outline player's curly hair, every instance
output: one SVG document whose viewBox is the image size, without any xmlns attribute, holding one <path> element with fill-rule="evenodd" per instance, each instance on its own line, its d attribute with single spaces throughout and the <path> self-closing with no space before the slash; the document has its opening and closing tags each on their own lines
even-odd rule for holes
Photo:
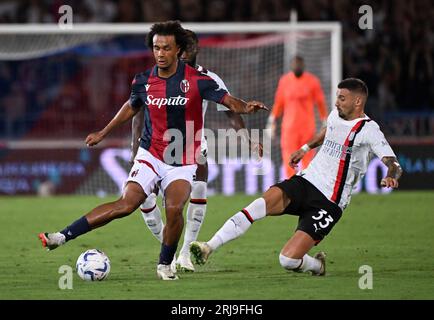
<svg viewBox="0 0 434 320">
<path fill-rule="evenodd" d="M 176 44 L 179 46 L 180 50 L 178 57 L 180 57 L 184 51 L 187 45 L 189 40 L 189 36 L 183 27 L 181 26 L 180 21 L 176 20 L 177 21 L 169 21 L 158 23 L 153 24 L 148 34 L 146 39 L 148 47 L 152 50 L 153 48 L 153 39 L 154 35 L 174 35 Z"/>
</svg>

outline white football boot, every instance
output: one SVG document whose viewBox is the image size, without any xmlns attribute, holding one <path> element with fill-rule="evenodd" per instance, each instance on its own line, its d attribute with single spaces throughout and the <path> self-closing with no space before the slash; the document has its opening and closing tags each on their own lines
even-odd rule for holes
<svg viewBox="0 0 434 320">
<path fill-rule="evenodd" d="M 178 280 L 178 276 L 173 272 L 172 273 L 171 267 L 170 265 L 158 264 L 157 269 L 157 275 L 159 279 L 166 280 Z"/>
<path fill-rule="evenodd" d="M 62 233 L 58 232 L 54 233 L 40 233 L 38 236 L 42 243 L 43 247 L 47 248 L 48 251 L 56 248 L 61 245 L 63 245 L 66 241 L 65 237 Z"/>
<path fill-rule="evenodd" d="M 176 261 L 176 266 L 177 270 L 185 272 L 194 272 L 195 270 L 194 266 L 191 260 L 190 255 L 189 253 L 185 254 L 180 254 L 177 260 Z"/>
<path fill-rule="evenodd" d="M 190 244 L 190 251 L 193 256 L 194 259 L 196 264 L 201 265 L 205 264 L 208 259 L 209 255 L 212 253 L 212 249 L 206 242 L 202 242 L 194 241 Z"/>
</svg>

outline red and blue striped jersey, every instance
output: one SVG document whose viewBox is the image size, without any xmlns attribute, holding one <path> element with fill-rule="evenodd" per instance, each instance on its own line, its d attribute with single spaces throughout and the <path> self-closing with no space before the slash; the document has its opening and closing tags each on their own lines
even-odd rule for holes
<svg viewBox="0 0 434 320">
<path fill-rule="evenodd" d="M 158 77 L 158 67 L 156 66 L 142 73 L 136 75 L 133 80 L 130 98 L 130 105 L 134 108 L 144 108 L 144 128 L 141 138 L 140 146 L 146 149 L 155 157 L 168 164 L 176 166 L 192 164 L 196 163 L 196 154 L 200 154 L 201 136 L 199 131 L 203 129 L 202 106 L 203 100 L 213 101 L 221 104 L 227 91 L 219 86 L 211 77 L 178 60 L 178 66 L 175 74 L 168 78 Z"/>
</svg>

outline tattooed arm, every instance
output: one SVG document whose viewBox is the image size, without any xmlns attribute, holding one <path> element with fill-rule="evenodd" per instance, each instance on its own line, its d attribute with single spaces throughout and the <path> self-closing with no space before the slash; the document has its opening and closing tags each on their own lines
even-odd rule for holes
<svg viewBox="0 0 434 320">
<path fill-rule="evenodd" d="M 381 180 L 381 186 L 386 187 L 398 188 L 398 180 L 401 176 L 402 174 L 402 170 L 400 165 L 395 157 L 382 157 L 382 162 L 388 167 L 388 171 L 386 177 Z"/>
</svg>

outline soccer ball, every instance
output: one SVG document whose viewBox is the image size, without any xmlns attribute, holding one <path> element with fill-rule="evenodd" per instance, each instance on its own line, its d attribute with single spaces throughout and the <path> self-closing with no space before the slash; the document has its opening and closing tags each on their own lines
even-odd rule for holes
<svg viewBox="0 0 434 320">
<path fill-rule="evenodd" d="M 110 261 L 105 253 L 97 249 L 91 249 L 82 253 L 78 258 L 76 264 L 76 271 L 80 278 L 86 281 L 101 281 L 105 279 L 108 275 L 110 271 Z"/>
</svg>

